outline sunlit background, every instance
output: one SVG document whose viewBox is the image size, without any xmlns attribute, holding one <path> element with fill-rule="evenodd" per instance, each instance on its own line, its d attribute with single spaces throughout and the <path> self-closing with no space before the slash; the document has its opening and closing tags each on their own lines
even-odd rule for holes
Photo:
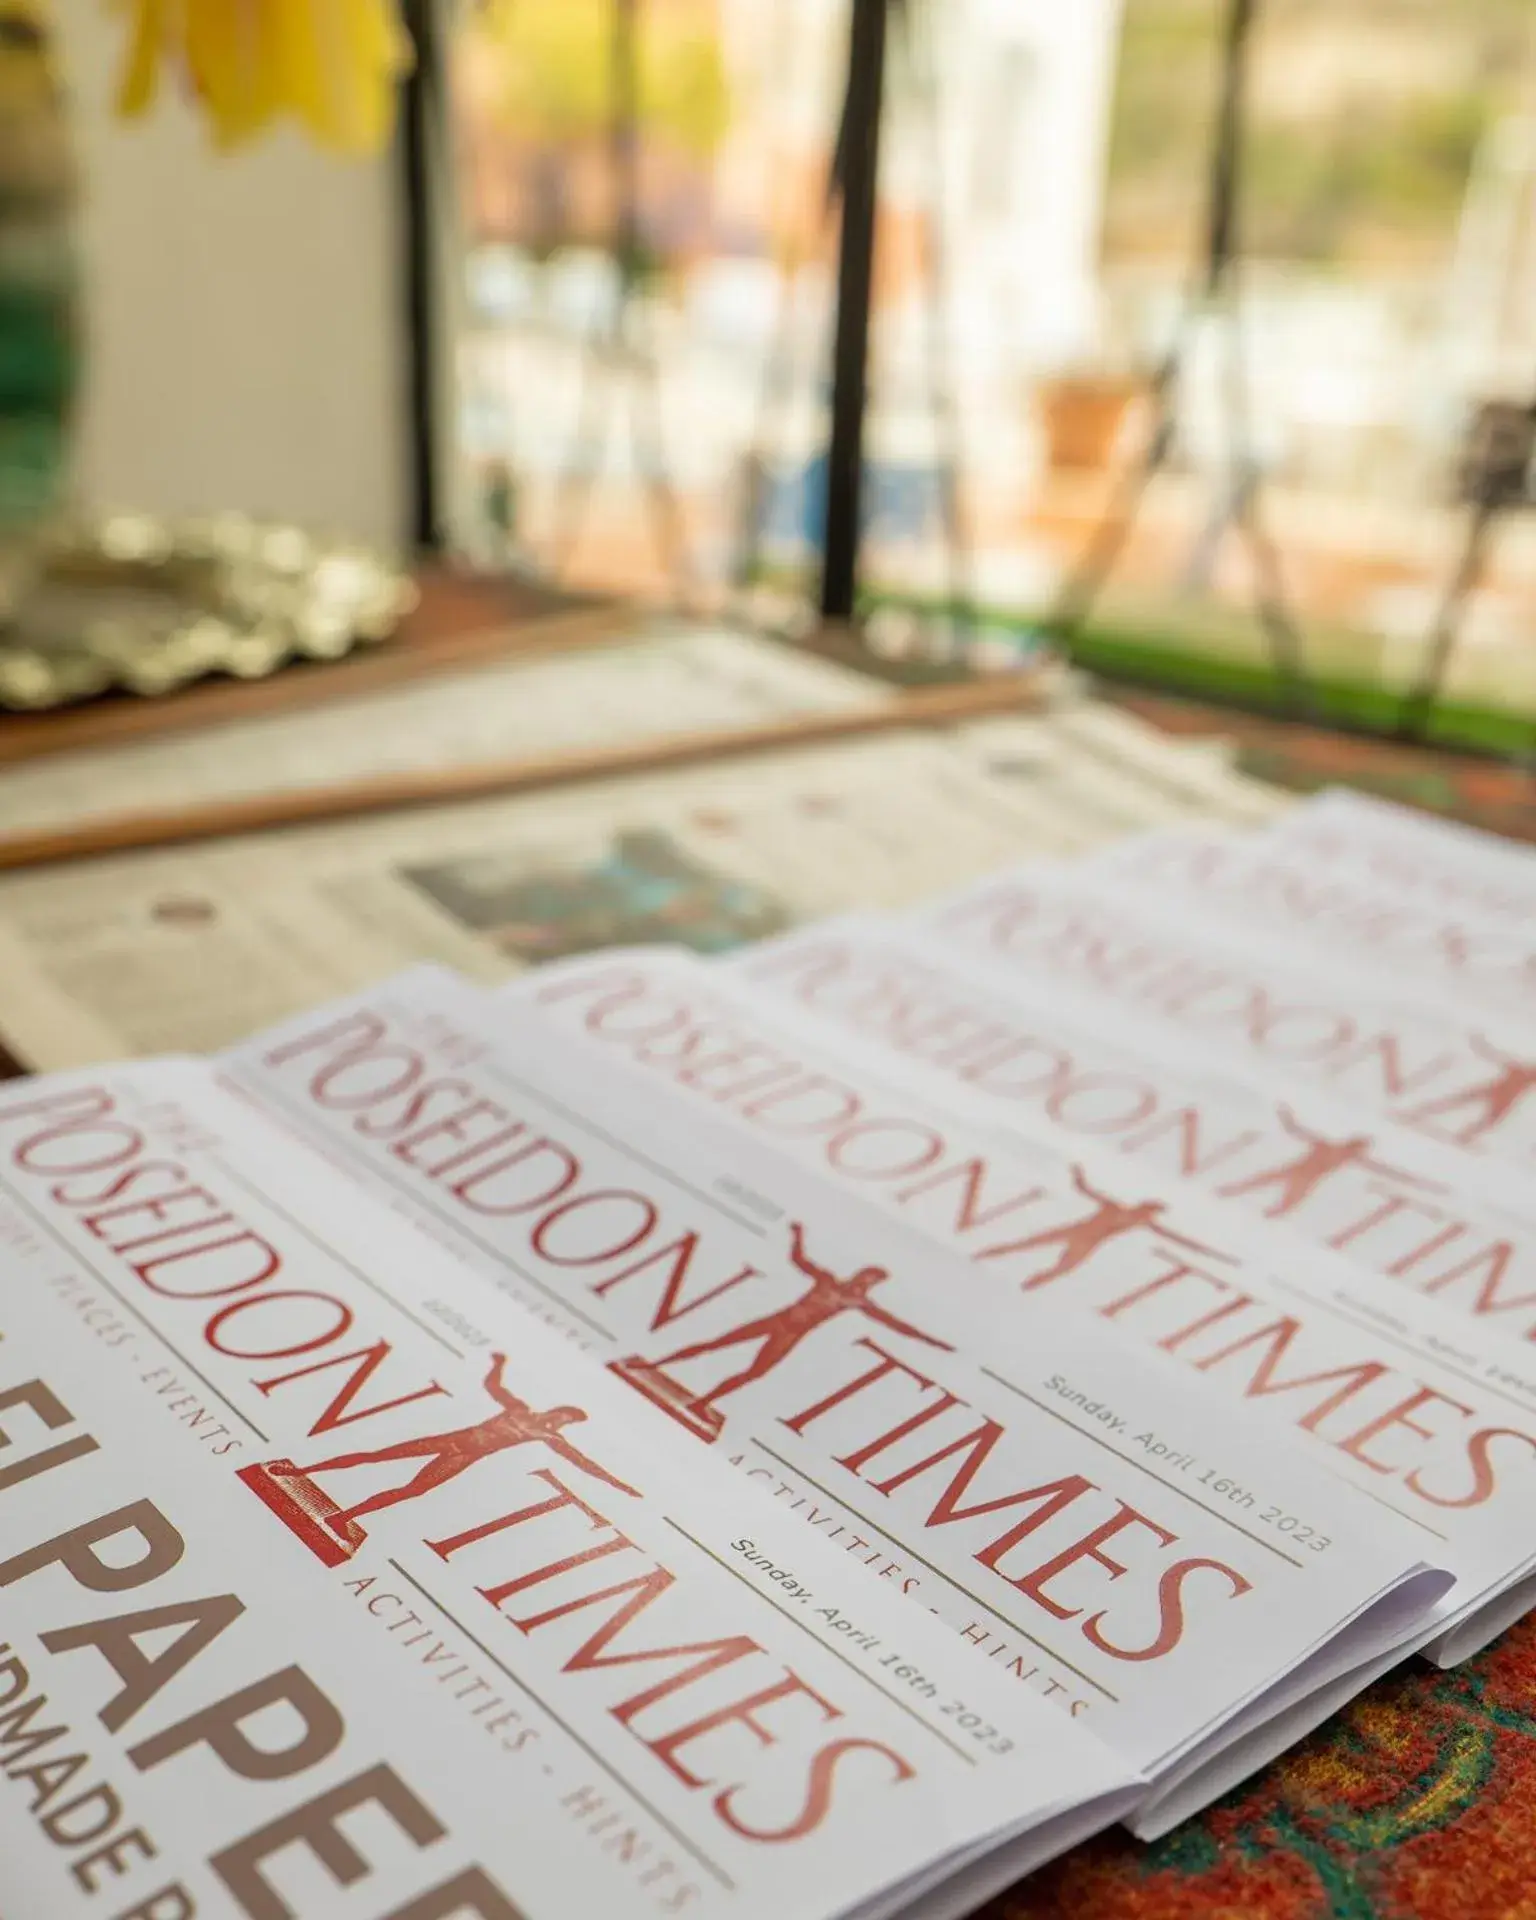
<svg viewBox="0 0 1536 1920">
<path fill-rule="evenodd" d="M 964 598 L 987 620 L 1025 633 L 1050 620 L 1151 430 L 1153 370 L 1179 347 L 1168 460 L 1148 486 L 1078 641 L 1084 661 L 1204 692 L 1254 693 L 1273 677 L 1272 634 L 1255 615 L 1254 550 L 1235 534 L 1246 504 L 1258 501 L 1277 562 L 1266 592 L 1303 637 L 1307 670 L 1341 717 L 1389 727 L 1423 677 L 1469 542 L 1471 448 L 1499 405 L 1525 407 L 1536 390 L 1536 61 L 1526 0 L 1271 0 L 1259 9 L 1243 133 L 1238 262 L 1224 299 L 1198 305 L 1226 8 L 1222 0 L 910 0 L 910 30 L 893 39 L 879 225 L 865 591 L 880 602 L 919 609 Z M 464 234 L 456 532 L 466 550 L 510 554 L 565 581 L 709 596 L 756 583 L 790 596 L 809 590 L 820 535 L 836 240 L 824 193 L 848 50 L 844 0 L 640 0 L 641 117 L 636 244 L 619 248 L 610 77 L 613 0 L 563 0 L 559 7 L 492 6 L 460 26 L 451 76 Z M 1453 619 L 1439 695 L 1458 734 L 1482 745 L 1520 745 L 1536 715 L 1536 526 L 1518 510 L 1501 517 Z M 959 526 L 943 510 L 952 472 Z"/>
</svg>

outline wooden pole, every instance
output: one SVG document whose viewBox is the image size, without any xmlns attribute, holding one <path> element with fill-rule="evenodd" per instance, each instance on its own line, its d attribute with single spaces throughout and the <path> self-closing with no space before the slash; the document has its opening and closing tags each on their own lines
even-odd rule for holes
<svg viewBox="0 0 1536 1920">
<path fill-rule="evenodd" d="M 758 752 L 809 747 L 915 727 L 952 725 L 983 717 L 1032 710 L 1042 702 L 1042 683 L 1030 673 L 1015 674 L 902 694 L 873 707 L 666 736 L 610 748 L 571 751 L 504 762 L 398 773 L 325 787 L 246 796 L 192 808 L 107 816 L 66 827 L 0 837 L 0 873 L 151 849 L 193 844 L 402 810 L 500 798 L 598 780 L 658 772 Z"/>
</svg>

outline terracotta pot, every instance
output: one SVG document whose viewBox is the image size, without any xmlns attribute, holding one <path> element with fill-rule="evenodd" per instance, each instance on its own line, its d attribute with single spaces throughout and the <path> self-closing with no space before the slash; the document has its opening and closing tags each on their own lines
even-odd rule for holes
<svg viewBox="0 0 1536 1920">
<path fill-rule="evenodd" d="M 1053 471 L 1100 472 L 1114 463 L 1144 391 L 1138 382 L 1106 376 L 1067 376 L 1050 381 L 1040 390 L 1039 405 L 1046 438 L 1048 464 Z"/>
</svg>

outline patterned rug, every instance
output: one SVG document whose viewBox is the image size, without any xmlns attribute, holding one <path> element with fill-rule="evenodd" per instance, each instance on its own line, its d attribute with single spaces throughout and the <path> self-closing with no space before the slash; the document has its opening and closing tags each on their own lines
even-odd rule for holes
<svg viewBox="0 0 1536 1920">
<path fill-rule="evenodd" d="M 1536 1914 L 1536 1622 L 1528 1619 L 1477 1660 L 1447 1675 L 1416 1661 L 1362 1697 L 1319 1734 L 1227 1800 L 1149 1848 L 1118 1834 L 1103 1836 L 1037 1876 L 987 1910 L 991 1920 L 1239 1920 L 1531 1920 Z"/>
</svg>

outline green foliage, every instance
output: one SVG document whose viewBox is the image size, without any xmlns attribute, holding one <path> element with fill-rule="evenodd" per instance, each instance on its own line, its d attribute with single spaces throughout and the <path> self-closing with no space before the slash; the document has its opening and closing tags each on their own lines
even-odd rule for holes
<svg viewBox="0 0 1536 1920">
<path fill-rule="evenodd" d="M 1123 23 L 1110 160 L 1111 183 L 1132 186 L 1158 181 L 1198 193 L 1197 172 L 1209 131 L 1214 56 L 1220 19 L 1215 0 L 1127 0 Z"/>
<path fill-rule="evenodd" d="M 1469 89 L 1410 99 L 1381 110 L 1367 106 L 1318 128 L 1292 123 L 1260 125 L 1249 144 L 1247 242 L 1259 254 L 1334 263 L 1368 242 L 1372 229 L 1448 231 L 1456 220 L 1474 159 L 1493 117 L 1492 104 L 1485 92 Z"/>
<path fill-rule="evenodd" d="M 1495 119 L 1516 104 L 1529 50 L 1529 0 L 1277 0 L 1271 0 L 1261 14 L 1252 75 L 1244 214 L 1247 245 L 1267 257 L 1332 264 L 1388 252 L 1431 255 L 1443 250 L 1480 144 Z M 1200 211 L 1227 0 L 1127 0 L 1111 152 L 1111 248 L 1158 248 Z M 1327 79 L 1315 94 L 1294 80 L 1297 63 Z"/>
<path fill-rule="evenodd" d="M 494 61 L 498 82 L 497 116 L 507 129 L 540 144 L 558 148 L 595 138 L 606 129 L 611 112 L 610 65 L 613 0 L 490 0 L 468 28 Z M 731 119 L 729 89 L 718 36 L 707 23 L 673 7 L 646 18 L 639 47 L 642 132 L 702 161 L 715 153 Z"/>
<path fill-rule="evenodd" d="M 1262 662 L 1219 657 L 1173 634 L 1097 626 L 1080 637 L 1071 651 L 1074 665 L 1118 684 L 1145 688 L 1260 713 L 1286 713 L 1286 689 L 1273 669 Z M 1529 754 L 1534 715 L 1512 709 L 1499 709 L 1452 701 L 1436 707 L 1427 735 L 1431 743 L 1506 756 Z M 1392 733 L 1402 718 L 1404 697 L 1379 683 L 1325 671 L 1315 672 L 1310 689 L 1320 722 L 1371 733 Z"/>
</svg>

